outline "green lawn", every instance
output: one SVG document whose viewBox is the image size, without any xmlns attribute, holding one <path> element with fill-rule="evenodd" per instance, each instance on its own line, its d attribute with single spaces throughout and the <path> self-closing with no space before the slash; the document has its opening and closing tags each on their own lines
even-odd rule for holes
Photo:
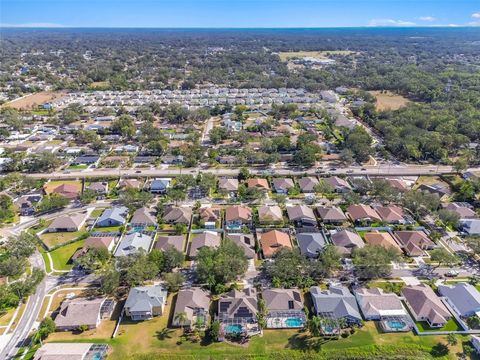
<svg viewBox="0 0 480 360">
<path fill-rule="evenodd" d="M 83 246 L 85 240 L 80 240 L 58 248 L 50 252 L 51 257 L 53 262 L 53 267 L 57 270 L 68 270 L 72 269 L 72 265 L 69 261 L 71 257 L 75 252 L 79 248 Z"/>
<path fill-rule="evenodd" d="M 53 248 L 54 247 L 75 239 L 85 234 L 85 232 L 82 228 L 82 230 L 75 232 L 67 232 L 49 233 L 45 233 L 41 235 L 40 234 L 40 238 L 45 245 L 49 248 Z"/>
<path fill-rule="evenodd" d="M 78 164 L 80 165 L 72 165 L 68 166 L 67 170 L 78 170 L 87 169 L 88 167 L 88 165 Z"/>
<path fill-rule="evenodd" d="M 92 229 L 92 232 L 116 232 L 120 231 L 121 226 L 112 226 L 110 227 L 96 227 Z"/>
<path fill-rule="evenodd" d="M 90 215 L 91 218 L 96 218 L 98 217 L 103 213 L 104 209 L 95 209 L 95 211 L 94 209 Z"/>
<path fill-rule="evenodd" d="M 421 332 L 436 331 L 458 331 L 463 330 L 453 317 L 446 323 L 445 327 L 439 328 L 431 328 L 428 324 L 427 322 L 416 322 L 416 324 L 418 328 Z"/>
</svg>

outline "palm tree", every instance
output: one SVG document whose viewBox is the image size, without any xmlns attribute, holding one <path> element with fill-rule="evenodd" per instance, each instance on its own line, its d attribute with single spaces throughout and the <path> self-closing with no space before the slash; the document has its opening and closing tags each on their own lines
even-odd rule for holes
<svg viewBox="0 0 480 360">
<path fill-rule="evenodd" d="M 313 316 L 312 318 L 308 320 L 307 325 L 307 327 L 309 331 L 312 335 L 313 336 L 317 337 L 321 335 L 322 324 L 322 320 L 317 316 Z"/>
<path fill-rule="evenodd" d="M 180 312 L 175 314 L 174 319 L 183 329 L 184 333 L 185 331 L 185 327 L 186 323 L 188 320 L 186 312 Z"/>
</svg>

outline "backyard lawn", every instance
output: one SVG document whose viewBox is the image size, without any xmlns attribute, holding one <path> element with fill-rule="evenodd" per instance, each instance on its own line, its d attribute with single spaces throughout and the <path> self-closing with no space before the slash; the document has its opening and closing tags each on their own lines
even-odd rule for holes
<svg viewBox="0 0 480 360">
<path fill-rule="evenodd" d="M 40 238 L 45 245 L 49 248 L 53 248 L 54 247 L 75 239 L 85 234 L 85 230 L 81 229 L 80 231 L 74 232 L 65 232 L 49 233 L 45 233 L 41 235 L 40 234 Z"/>
<path fill-rule="evenodd" d="M 456 320 L 452 317 L 446 324 L 444 327 L 440 328 L 431 328 L 428 324 L 427 322 L 416 322 L 416 324 L 418 328 L 421 332 L 436 331 L 459 331 L 463 330 Z"/>
<path fill-rule="evenodd" d="M 69 261 L 71 257 L 75 252 L 79 248 L 83 246 L 85 240 L 80 240 L 58 248 L 50 252 L 51 257 L 53 262 L 53 268 L 56 270 L 68 270 L 72 269 L 72 265 Z"/>
<path fill-rule="evenodd" d="M 96 218 L 97 218 L 103 213 L 104 209 L 98 208 L 100 209 L 96 209 L 91 212 L 90 217 L 95 219 Z"/>
<path fill-rule="evenodd" d="M 119 232 L 121 227 L 119 226 L 112 226 L 110 227 L 96 227 L 92 229 L 92 232 Z"/>
</svg>

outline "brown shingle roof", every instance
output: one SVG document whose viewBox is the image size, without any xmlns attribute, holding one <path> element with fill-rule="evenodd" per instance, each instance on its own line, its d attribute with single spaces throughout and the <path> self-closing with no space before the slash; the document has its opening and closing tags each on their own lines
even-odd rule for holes
<svg viewBox="0 0 480 360">
<path fill-rule="evenodd" d="M 252 217 L 252 213 L 250 208 L 241 206 L 231 206 L 226 209 L 225 213 L 225 217 L 226 221 L 242 220 L 243 221 L 250 221 Z"/>
<path fill-rule="evenodd" d="M 288 234 L 277 230 L 271 230 L 260 235 L 260 243 L 265 257 L 271 257 L 279 248 L 284 247 L 292 248 L 290 238 Z"/>
</svg>

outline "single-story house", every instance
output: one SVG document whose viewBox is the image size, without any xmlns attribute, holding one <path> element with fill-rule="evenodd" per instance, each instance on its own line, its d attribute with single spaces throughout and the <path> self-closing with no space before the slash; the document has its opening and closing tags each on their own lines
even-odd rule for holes
<svg viewBox="0 0 480 360">
<path fill-rule="evenodd" d="M 152 238 L 148 235 L 139 232 L 135 232 L 125 236 L 120 242 L 114 254 L 115 257 L 123 256 L 127 256 L 139 252 L 142 248 L 145 252 L 149 252 L 152 241 Z"/>
<path fill-rule="evenodd" d="M 315 313 L 321 317 L 324 317 L 328 319 L 338 320 L 343 319 L 349 324 L 360 324 L 362 320 L 355 297 L 348 289 L 347 287 L 339 285 L 340 286 L 330 286 L 328 290 L 323 290 L 319 287 L 315 286 L 310 288 L 310 293 L 312 297 Z"/>
<path fill-rule="evenodd" d="M 159 316 L 163 314 L 167 299 L 167 290 L 161 285 L 152 285 L 148 286 L 135 287 L 130 290 L 124 308 L 125 315 L 129 317 L 134 321 L 151 319 L 155 316 Z"/>
<path fill-rule="evenodd" d="M 459 223 L 459 227 L 461 231 L 470 235 L 479 235 L 480 233 L 480 219 L 461 219 Z"/>
<path fill-rule="evenodd" d="M 204 207 L 199 209 L 199 216 L 201 220 L 202 221 L 206 223 L 207 222 L 215 222 L 219 220 L 221 215 L 220 214 L 220 209 L 215 207 Z"/>
<path fill-rule="evenodd" d="M 403 209 L 397 206 L 393 205 L 388 205 L 390 206 L 381 206 L 375 207 L 375 210 L 380 217 L 382 221 L 392 224 L 405 224 L 406 222 Z"/>
<path fill-rule="evenodd" d="M 245 256 L 249 259 L 253 259 L 256 257 L 255 244 L 255 240 L 252 234 L 234 234 L 232 233 L 227 235 L 227 239 L 235 243 L 243 249 Z"/>
<path fill-rule="evenodd" d="M 262 206 L 258 208 L 258 213 L 259 223 L 262 224 L 278 224 L 283 222 L 283 220 L 282 209 L 278 206 L 274 205 L 276 206 Z"/>
<path fill-rule="evenodd" d="M 223 323 L 230 324 L 234 324 L 257 323 L 258 304 L 256 288 L 247 287 L 242 290 L 233 290 L 221 296 L 218 302 L 218 320 Z"/>
<path fill-rule="evenodd" d="M 377 245 L 381 246 L 385 248 L 392 248 L 397 249 L 401 253 L 401 249 L 393 237 L 389 232 L 385 232 L 373 231 L 372 232 L 368 232 L 364 234 L 364 239 L 367 244 L 372 245 Z"/>
<path fill-rule="evenodd" d="M 452 211 L 458 214 L 459 215 L 461 219 L 470 219 L 477 218 L 477 215 L 470 204 L 466 203 L 453 202 L 453 203 L 446 204 L 442 204 L 443 208 L 447 210 Z"/>
<path fill-rule="evenodd" d="M 480 292 L 473 285 L 466 283 L 458 283 L 451 285 L 446 285 L 442 284 L 438 286 L 438 291 L 446 300 L 456 313 L 465 318 L 475 315 L 480 314 Z"/>
<path fill-rule="evenodd" d="M 168 249 L 169 247 L 173 247 L 179 251 L 184 252 L 184 246 L 186 238 L 185 235 L 171 235 L 169 236 L 158 236 L 154 248 L 160 250 L 164 251 Z"/>
<path fill-rule="evenodd" d="M 103 248 L 109 250 L 107 251 L 112 251 L 115 245 L 115 237 L 113 236 L 107 236 L 107 234 L 105 234 L 106 236 L 99 236 L 97 232 L 95 236 L 91 236 L 86 239 L 84 245 L 85 248 Z"/>
<path fill-rule="evenodd" d="M 394 235 L 398 241 L 402 246 L 406 254 L 410 256 L 421 256 L 425 255 L 425 250 L 433 249 L 435 245 L 428 237 L 423 231 L 395 231 Z"/>
<path fill-rule="evenodd" d="M 342 254 L 351 254 L 352 251 L 357 248 L 361 248 L 365 245 L 363 241 L 359 235 L 349 230 L 343 229 L 345 230 L 337 231 L 331 234 L 331 239 L 333 243 Z"/>
<path fill-rule="evenodd" d="M 230 178 L 220 178 L 218 184 L 218 190 L 221 192 L 230 193 L 234 192 L 235 194 L 238 190 L 238 188 L 239 184 L 238 179 Z"/>
<path fill-rule="evenodd" d="M 325 181 L 328 184 L 333 188 L 334 192 L 339 193 L 345 193 L 351 191 L 352 189 L 349 183 L 344 179 L 336 176 L 331 176 L 333 177 L 326 178 Z"/>
<path fill-rule="evenodd" d="M 319 183 L 318 179 L 315 177 L 310 177 L 312 176 L 308 177 L 303 177 L 298 180 L 298 184 L 300 189 L 302 193 L 313 193 L 315 192 L 315 188 Z"/>
<path fill-rule="evenodd" d="M 62 184 L 54 188 L 51 192 L 52 193 L 60 195 L 69 199 L 75 199 L 80 195 L 81 191 L 81 187 L 75 184 L 71 184 L 67 183 L 68 184 Z"/>
<path fill-rule="evenodd" d="M 199 250 L 204 247 L 216 247 L 220 246 L 221 241 L 221 237 L 215 232 L 206 231 L 202 233 L 192 237 L 188 254 L 192 258 L 197 256 Z"/>
<path fill-rule="evenodd" d="M 324 236 L 323 232 L 317 232 L 313 233 L 297 233 L 296 237 L 301 252 L 304 256 L 316 258 L 319 254 L 325 247 L 327 245 L 327 241 Z"/>
<path fill-rule="evenodd" d="M 166 192 L 168 187 L 170 186 L 171 179 L 169 178 L 161 178 L 159 179 L 154 179 L 150 184 L 150 192 L 158 194 L 162 194 Z"/>
<path fill-rule="evenodd" d="M 84 225 L 87 218 L 88 217 L 86 213 L 76 213 L 74 214 L 62 215 L 54 219 L 51 224 L 47 227 L 46 232 L 75 232 L 80 230 Z"/>
<path fill-rule="evenodd" d="M 252 219 L 252 212 L 250 208 L 242 206 L 231 206 L 225 209 L 225 223 L 227 230 L 236 230 L 240 229 L 243 225 L 247 225 L 247 226 L 251 225 Z"/>
<path fill-rule="evenodd" d="M 300 291 L 295 289 L 267 289 L 262 292 L 262 297 L 265 303 L 265 306 L 267 310 L 267 328 L 300 328 L 304 326 L 306 322 L 306 317 L 303 310 L 304 306 L 303 305 Z M 294 323 L 291 319 L 295 319 Z"/>
<path fill-rule="evenodd" d="M 118 187 L 121 189 L 129 189 L 127 188 L 139 189 L 141 188 L 142 184 L 138 179 L 121 179 L 118 184 Z"/>
<path fill-rule="evenodd" d="M 44 343 L 35 353 L 33 360 L 85 360 L 89 354 L 95 354 L 95 360 L 102 360 L 106 358 L 109 346 L 95 343 L 67 343 L 63 342 L 61 343 Z"/>
<path fill-rule="evenodd" d="M 257 238 L 259 238 L 260 245 L 263 253 L 265 257 L 272 257 L 275 253 L 277 251 L 281 248 L 285 247 L 292 248 L 292 244 L 291 243 L 289 234 L 278 230 L 272 230 L 262 233 L 257 233 Z"/>
<path fill-rule="evenodd" d="M 317 226 L 317 222 L 316 218 L 312 209 L 305 205 L 298 205 L 294 206 L 287 206 L 287 212 L 289 220 L 293 222 L 298 226 Z"/>
<path fill-rule="evenodd" d="M 373 208 L 367 205 L 361 204 L 357 204 L 353 205 L 350 205 L 347 209 L 348 214 L 352 221 L 357 222 L 364 222 L 371 223 L 376 221 L 380 221 L 382 220 Z"/>
<path fill-rule="evenodd" d="M 87 186 L 87 189 L 94 191 L 96 194 L 101 195 L 107 195 L 108 191 L 108 182 L 94 182 Z"/>
<path fill-rule="evenodd" d="M 335 207 L 333 206 L 331 207 L 317 207 L 316 210 L 317 213 L 324 223 L 331 224 L 340 224 L 346 221 L 347 221 L 347 219 L 343 211 L 339 207 Z"/>
<path fill-rule="evenodd" d="M 141 227 L 156 226 L 157 224 L 157 220 L 155 215 L 154 214 L 153 210 L 150 209 L 145 207 L 144 207 L 137 209 L 134 213 L 131 220 L 130 221 L 130 225 L 133 227 Z"/>
<path fill-rule="evenodd" d="M 181 224 L 179 223 L 188 225 L 190 222 L 192 215 L 192 209 L 188 207 L 173 207 L 173 206 L 166 209 L 163 216 L 163 219 L 166 223 Z"/>
<path fill-rule="evenodd" d="M 276 178 L 272 180 L 273 186 L 273 187 L 276 193 L 283 194 L 288 194 L 289 189 L 294 187 L 294 183 L 292 179 L 290 178 Z"/>
<path fill-rule="evenodd" d="M 247 180 L 246 184 L 248 188 L 257 188 L 263 191 L 269 191 L 270 189 L 267 179 L 261 178 L 252 178 Z"/>
<path fill-rule="evenodd" d="M 209 318 L 209 312 L 210 298 L 208 292 L 200 288 L 193 288 L 189 289 L 182 289 L 178 291 L 173 317 L 172 324 L 173 326 L 192 327 L 197 324 L 202 324 L 201 328 L 208 326 Z M 184 313 L 186 317 L 185 321 L 179 323 L 177 314 Z"/>
<path fill-rule="evenodd" d="M 115 206 L 104 210 L 101 216 L 97 220 L 95 224 L 96 227 L 103 227 L 120 226 L 125 224 L 127 220 L 128 214 L 129 211 L 127 207 L 123 206 Z"/>
<path fill-rule="evenodd" d="M 366 321 L 367 320 L 382 320 L 392 318 L 408 318 L 408 312 L 404 307 L 399 297 L 393 293 L 388 293 L 379 288 L 373 288 L 369 289 L 365 288 L 359 288 L 354 292 L 360 309 Z"/>
<path fill-rule="evenodd" d="M 76 330 L 81 326 L 87 326 L 89 330 L 96 328 L 102 320 L 110 317 L 114 308 L 115 302 L 106 298 L 94 298 L 79 297 L 71 299 L 67 299 L 62 302 L 60 309 L 55 319 L 56 331 L 69 331 Z"/>
</svg>

